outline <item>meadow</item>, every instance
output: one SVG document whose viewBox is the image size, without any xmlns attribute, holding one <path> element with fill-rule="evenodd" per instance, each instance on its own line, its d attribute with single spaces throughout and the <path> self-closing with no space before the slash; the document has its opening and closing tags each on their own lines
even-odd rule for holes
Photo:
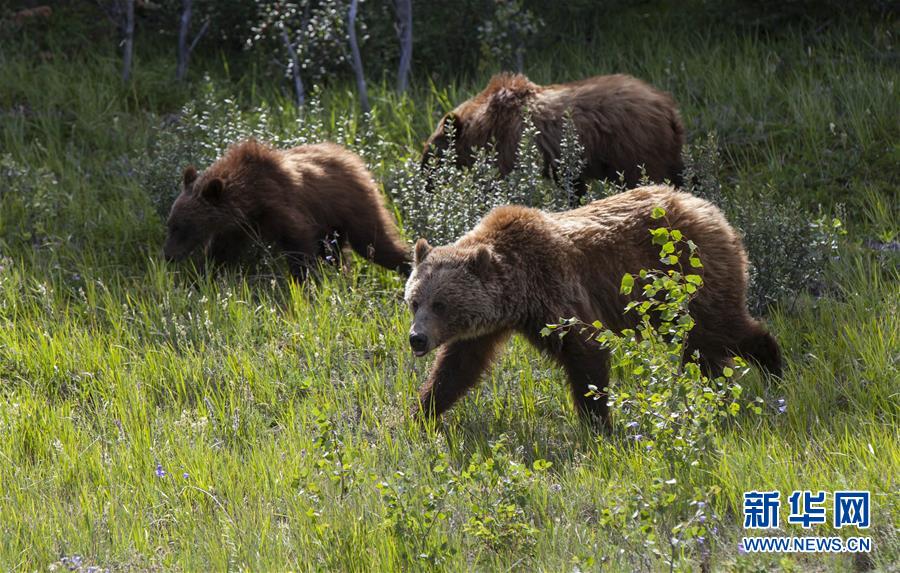
<svg viewBox="0 0 900 573">
<path fill-rule="evenodd" d="M 402 301 L 403 279 L 356 258 L 349 269 L 323 268 L 315 280 L 294 284 L 276 257 L 251 270 L 211 273 L 161 260 L 165 214 L 186 163 L 208 161 L 234 138 L 251 132 L 281 145 L 326 137 L 353 146 L 365 156 L 411 241 L 417 238 L 403 199 L 405 161 L 414 160 L 441 113 L 481 89 L 493 69 L 454 76 L 414 69 L 411 91 L 398 96 L 389 80 L 370 79 L 371 117 L 363 118 L 351 83 L 332 82 L 306 110 L 297 111 L 285 80 L 261 74 L 246 58 L 212 50 L 197 54 L 188 83 L 176 85 L 170 45 L 139 44 L 133 79 L 122 84 L 115 40 L 56 18 L 38 29 L 4 28 L 0 54 L 0 570 L 296 570 L 783 571 L 900 570 L 900 253 L 900 86 L 894 22 L 845 19 L 818 30 L 708 29 L 668 13 L 652 17 L 635 8 L 585 41 L 560 43 L 527 59 L 526 72 L 540 84 L 614 72 L 629 72 L 671 92 L 680 104 L 692 146 L 703 146 L 713 132 L 718 163 L 706 188 L 725 195 L 758 254 L 754 274 L 786 273 L 758 307 L 786 354 L 785 378 L 768 382 L 752 369 L 738 381 L 760 412 L 744 411 L 715 424 L 704 463 L 674 466 L 627 434 L 624 414 L 616 417 L 617 432 L 602 437 L 579 422 L 569 402 L 563 372 L 516 338 L 482 384 L 438 423 L 423 429 L 408 415 L 431 361 L 414 359 L 407 342 L 409 315 Z M 741 552 L 743 491 L 864 489 L 872 491 L 872 527 L 864 532 L 822 526 L 814 535 L 871 535 L 871 555 L 758 555 Z M 704 491 L 710 525 L 681 545 L 670 540 L 683 509 L 647 496 L 672 479 L 681 492 Z M 802 266 L 789 239 L 837 215 L 847 231 L 806 276 L 786 272 Z M 787 525 L 785 534 L 810 534 Z"/>
</svg>

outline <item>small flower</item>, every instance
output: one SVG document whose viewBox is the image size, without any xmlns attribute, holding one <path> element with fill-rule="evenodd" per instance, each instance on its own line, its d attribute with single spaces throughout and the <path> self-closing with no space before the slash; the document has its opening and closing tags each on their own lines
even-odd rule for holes
<svg viewBox="0 0 900 573">
<path fill-rule="evenodd" d="M 157 462 L 156 467 L 155 473 L 158 478 L 164 478 L 166 475 L 166 473 L 161 464 L 161 463 Z"/>
<path fill-rule="evenodd" d="M 631 421 L 633 422 L 629 422 L 626 426 L 628 428 L 633 428 L 638 426 L 638 422 L 636 421 Z"/>
<path fill-rule="evenodd" d="M 781 398 L 777 400 L 778 407 L 777 408 L 778 412 L 781 414 L 785 413 L 787 409 L 786 403 L 784 398 Z"/>
<path fill-rule="evenodd" d="M 738 545 L 738 553 L 742 554 L 746 553 L 746 550 L 744 546 L 743 542 L 739 542 Z"/>
<path fill-rule="evenodd" d="M 188 479 L 189 478 L 189 474 L 188 472 L 184 472 L 182 476 L 184 479 Z"/>
<path fill-rule="evenodd" d="M 641 441 L 639 440 L 643 439 L 643 435 L 641 434 L 635 434 L 635 435 L 631 437 L 636 441 Z"/>
</svg>

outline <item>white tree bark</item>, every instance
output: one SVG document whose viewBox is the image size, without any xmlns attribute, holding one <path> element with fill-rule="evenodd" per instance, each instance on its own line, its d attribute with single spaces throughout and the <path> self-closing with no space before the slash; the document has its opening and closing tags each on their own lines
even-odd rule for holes
<svg viewBox="0 0 900 573">
<path fill-rule="evenodd" d="M 282 26 L 282 39 L 288 52 L 290 59 L 297 106 L 303 107 L 305 100 L 305 95 L 304 86 L 300 74 L 300 65 L 296 50 L 286 30 Z"/>
<path fill-rule="evenodd" d="M 363 67 L 357 39 L 355 26 L 358 8 L 358 0 L 351 0 L 349 9 L 348 20 L 349 41 L 351 49 L 352 61 L 352 66 L 355 73 L 357 86 L 359 93 L 361 108 L 367 114 L 370 110 L 365 79 L 363 71 Z"/>
<path fill-rule="evenodd" d="M 190 44 L 187 43 L 192 19 L 192 14 L 193 0 L 182 0 L 182 12 L 179 23 L 178 46 L 177 64 L 176 79 L 179 81 L 183 80 L 186 74 L 190 57 L 195 47 L 208 29 L 210 23 L 208 19 L 204 23 Z"/>
<path fill-rule="evenodd" d="M 124 45 L 123 66 L 122 75 L 123 81 L 129 81 L 131 73 L 133 54 L 134 26 L 134 0 L 125 0 L 125 17 L 124 40 Z"/>
<path fill-rule="evenodd" d="M 187 67 L 187 61 L 189 56 L 187 42 L 192 16 L 192 10 L 193 0 L 182 0 L 182 11 L 179 28 L 176 79 L 180 81 L 184 78 Z"/>
<path fill-rule="evenodd" d="M 397 86 L 397 90 L 402 93 L 408 89 L 408 84 L 412 58 L 413 48 L 413 39 L 412 32 L 413 28 L 412 11 L 412 0 L 393 0 L 396 17 L 396 29 L 400 45 L 400 60 L 398 68 Z"/>
</svg>

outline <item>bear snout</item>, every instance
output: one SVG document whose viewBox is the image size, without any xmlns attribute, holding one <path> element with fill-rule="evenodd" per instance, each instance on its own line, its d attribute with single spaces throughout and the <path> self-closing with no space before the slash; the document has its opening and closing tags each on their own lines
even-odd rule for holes
<svg viewBox="0 0 900 573">
<path fill-rule="evenodd" d="M 181 260 L 185 258 L 185 254 L 182 249 L 178 249 L 168 244 L 166 244 L 163 249 L 163 255 L 165 260 L 170 263 L 176 262 Z"/>
<path fill-rule="evenodd" d="M 409 337 L 409 342 L 414 354 L 417 356 L 424 356 L 429 351 L 429 344 L 428 337 L 424 334 L 412 332 Z"/>
</svg>

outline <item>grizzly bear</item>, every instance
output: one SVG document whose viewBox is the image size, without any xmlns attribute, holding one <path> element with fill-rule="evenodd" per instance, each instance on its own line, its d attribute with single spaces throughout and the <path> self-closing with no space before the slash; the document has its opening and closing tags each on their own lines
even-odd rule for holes
<svg viewBox="0 0 900 573">
<path fill-rule="evenodd" d="M 635 317 L 623 310 L 630 298 L 619 291 L 622 275 L 661 267 L 659 246 L 653 244 L 650 230 L 664 225 L 650 216 L 656 206 L 665 209 L 668 225 L 696 243 L 703 267 L 697 270 L 705 283 L 688 307 L 695 322 L 685 349 L 686 360 L 697 350 L 707 372 L 716 375 L 735 354 L 754 362 L 776 377 L 781 375 L 781 354 L 776 340 L 746 310 L 747 260 L 740 238 L 714 204 L 666 186 L 649 186 L 622 193 L 566 212 L 550 213 L 518 205 L 494 208 L 473 230 L 449 246 L 433 248 L 420 238 L 414 248 L 413 271 L 406 285 L 405 299 L 414 317 L 408 340 L 415 356 L 423 356 L 438 347 L 437 359 L 419 394 L 418 412 L 427 417 L 437 417 L 474 385 L 513 331 L 555 358 L 565 368 L 576 408 L 583 416 L 609 426 L 609 414 L 605 397 L 586 397 L 590 386 L 603 390 L 608 384 L 609 352 L 585 335 L 570 332 L 567 336 L 542 337 L 541 330 L 547 325 L 574 316 L 588 323 L 598 320 L 613 331 L 635 327 Z"/>
<path fill-rule="evenodd" d="M 555 162 L 560 156 L 560 144 L 564 115 L 570 113 L 585 153 L 585 164 L 579 185 L 583 194 L 585 182 L 600 178 L 618 182 L 621 173 L 628 188 L 639 185 L 642 166 L 651 181 L 661 183 L 667 180 L 679 187 L 683 165 L 681 151 L 684 140 L 684 131 L 677 106 L 671 96 L 634 77 L 622 74 L 591 77 L 577 82 L 539 86 L 523 75 L 505 73 L 494 76 L 483 91 L 446 114 L 426 143 L 422 162 L 423 168 L 428 168 L 432 156 L 442 154 L 449 144 L 447 126 L 452 123 L 455 133 L 455 145 L 458 166 L 470 166 L 474 160 L 472 149 L 493 144 L 498 155 L 499 172 L 504 176 L 515 168 L 516 154 L 523 129 L 523 113 L 529 112 L 538 132 L 536 142 L 543 156 L 545 176 L 553 176 Z"/>
<path fill-rule="evenodd" d="M 207 258 L 218 263 L 236 262 L 254 240 L 275 246 L 286 256 L 293 277 L 303 279 L 317 256 L 324 256 L 321 241 L 335 235 L 341 247 L 349 245 L 359 254 L 386 268 L 409 274 L 409 248 L 401 241 L 397 228 L 361 158 L 339 145 L 325 143 L 278 150 L 251 140 L 232 145 L 221 158 L 200 175 L 192 165 L 183 172 L 183 191 L 173 204 L 167 223 L 168 231 L 164 252 L 168 260 L 182 260 L 198 247 L 204 247 Z"/>
</svg>

